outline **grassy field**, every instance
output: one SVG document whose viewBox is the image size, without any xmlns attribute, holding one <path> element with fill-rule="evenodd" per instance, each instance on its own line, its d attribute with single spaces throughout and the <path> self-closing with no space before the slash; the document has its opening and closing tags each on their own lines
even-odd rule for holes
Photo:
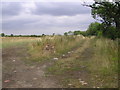
<svg viewBox="0 0 120 90">
<path fill-rule="evenodd" d="M 8 37 L 2 38 L 2 46 L 3 50 L 6 50 L 10 48 L 17 47 L 25 46 L 27 52 L 24 51 L 23 53 L 28 53 L 27 60 L 25 56 L 20 55 L 20 57 L 24 57 L 24 61 L 29 61 L 34 64 L 37 63 L 41 65 L 43 61 L 44 62 L 46 67 L 44 72 L 46 78 L 53 78 L 57 80 L 58 80 L 58 84 L 63 85 L 60 87 L 81 88 L 90 88 L 88 87 L 95 88 L 113 88 L 118 87 L 118 40 L 112 40 L 104 38 L 89 37 L 77 36 L 72 35 L 70 36 L 54 36 L 36 37 L 38 38 L 30 37 Z M 31 71 L 32 74 L 35 71 Z M 24 69 L 24 66 L 21 67 Z M 41 68 L 42 72 L 44 71 Z M 19 49 L 17 50 L 21 50 L 23 49 Z M 52 64 L 50 65 L 47 64 Z"/>
<path fill-rule="evenodd" d="M 0 37 L 1 41 L 0 44 L 1 48 L 7 48 L 15 46 L 18 46 L 29 43 L 29 42 L 33 42 L 33 41 L 37 40 L 37 38 L 31 37 Z"/>
</svg>

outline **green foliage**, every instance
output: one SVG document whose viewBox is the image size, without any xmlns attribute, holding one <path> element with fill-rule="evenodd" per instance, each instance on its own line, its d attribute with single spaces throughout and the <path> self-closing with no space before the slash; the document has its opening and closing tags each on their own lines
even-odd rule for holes
<svg viewBox="0 0 120 90">
<path fill-rule="evenodd" d="M 70 31 L 69 30 L 68 35 L 73 35 L 73 33 L 74 32 Z"/>
<path fill-rule="evenodd" d="M 74 31 L 74 35 L 79 35 L 80 33 L 80 31 Z"/>
<path fill-rule="evenodd" d="M 120 12 L 119 14 L 120 10 L 120 1 L 116 2 L 107 2 L 109 1 L 103 2 L 97 2 L 97 1 L 91 5 L 88 6 L 92 8 L 92 12 L 93 18 L 94 18 L 101 21 L 104 26 L 103 33 L 103 35 L 109 38 L 114 39 L 118 37 L 119 39 L 120 37 Z"/>
<path fill-rule="evenodd" d="M 115 26 L 110 26 L 106 28 L 106 24 L 105 26 L 102 22 L 102 24 L 97 22 L 93 23 L 92 22 L 89 26 L 88 30 L 86 31 L 86 35 L 89 36 L 94 35 L 99 37 L 103 36 L 107 38 L 116 39 L 118 35 L 117 28 L 116 30 Z"/>
<path fill-rule="evenodd" d="M 101 37 L 103 35 L 102 31 L 98 31 L 97 34 L 98 37 Z"/>
<path fill-rule="evenodd" d="M 31 37 L 36 37 L 38 35 L 31 35 Z"/>
<path fill-rule="evenodd" d="M 16 35 L 10 34 L 12 35 L 6 35 L 3 33 L 1 33 L 1 36 L 4 37 L 39 37 L 46 36 L 44 34 L 40 35 Z"/>
<path fill-rule="evenodd" d="M 42 37 L 46 35 L 44 34 L 42 34 Z"/>
<path fill-rule="evenodd" d="M 69 34 L 66 32 L 63 34 L 66 36 Z"/>
<path fill-rule="evenodd" d="M 15 35 L 11 34 L 10 36 L 13 37 Z"/>
<path fill-rule="evenodd" d="M 100 32 L 100 26 L 101 24 L 97 22 L 93 23 L 92 22 L 89 26 L 88 31 L 87 29 L 86 33 L 88 36 L 91 35 L 96 35 L 97 37 L 99 30 Z"/>
<path fill-rule="evenodd" d="M 117 29 L 113 26 L 111 26 L 107 28 L 108 29 L 104 31 L 103 36 L 108 38 L 115 39 L 117 38 Z"/>
<path fill-rule="evenodd" d="M 74 31 L 74 33 L 73 31 L 74 35 L 81 35 L 86 36 L 86 31 Z"/>
<path fill-rule="evenodd" d="M 6 35 L 3 33 L 1 33 L 1 37 L 4 37 Z"/>
<path fill-rule="evenodd" d="M 92 14 L 95 19 L 99 18 L 100 17 L 102 21 L 103 22 L 108 25 L 115 24 L 116 26 L 117 27 L 118 27 L 117 24 L 120 24 L 120 12 L 119 14 L 120 8 L 120 1 L 118 2 L 96 2 L 91 6 L 92 8 Z"/>
</svg>

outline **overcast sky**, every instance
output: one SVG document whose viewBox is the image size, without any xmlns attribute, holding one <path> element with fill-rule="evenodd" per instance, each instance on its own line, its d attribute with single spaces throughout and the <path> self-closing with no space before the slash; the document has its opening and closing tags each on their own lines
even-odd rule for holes
<svg viewBox="0 0 120 90">
<path fill-rule="evenodd" d="M 96 21 L 92 18 L 91 13 L 91 9 L 88 7 L 81 6 L 82 2 L 2 2 L 2 32 L 3 32 L 6 34 L 12 34 L 10 33 L 17 34 L 50 34 L 54 33 L 59 34 L 63 34 L 64 32 L 77 30 L 81 30 L 83 31 L 87 29 L 90 23 Z"/>
</svg>

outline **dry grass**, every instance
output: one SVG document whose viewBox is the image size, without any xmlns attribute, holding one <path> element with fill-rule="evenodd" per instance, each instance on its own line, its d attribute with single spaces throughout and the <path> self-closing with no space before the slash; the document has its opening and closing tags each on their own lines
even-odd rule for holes
<svg viewBox="0 0 120 90">
<path fill-rule="evenodd" d="M 57 77 L 59 76 L 60 80 L 64 86 L 65 87 L 70 87 L 83 88 L 87 88 L 87 87 L 91 88 L 95 87 L 104 88 L 113 88 L 118 87 L 118 51 L 118 44 L 117 40 L 115 41 L 109 39 L 101 38 L 94 38 L 96 39 L 89 40 L 89 44 L 87 44 L 87 46 L 82 45 L 82 47 L 79 47 L 70 57 L 58 60 L 54 65 L 49 68 L 48 67 L 48 72 Z M 83 85 L 79 82 L 79 78 L 87 82 L 87 85 Z M 84 48 L 86 47 L 87 49 Z M 79 73 L 80 71 L 80 75 Z M 84 50 L 81 50 L 82 49 Z"/>
<path fill-rule="evenodd" d="M 83 56 L 80 56 L 82 52 L 84 52 L 87 47 L 88 47 L 89 43 L 87 39 L 85 39 L 83 44 L 82 42 L 80 46 L 79 44 L 79 47 L 70 54 L 68 56 L 67 54 L 65 55 L 69 57 L 65 58 L 62 58 L 55 63 L 54 65 L 49 68 L 48 67 L 48 71 L 49 71 L 53 74 L 59 75 L 60 74 L 64 74 L 67 70 L 67 72 L 70 71 L 74 71 L 79 70 L 82 68 L 80 67 L 85 65 L 82 65 L 81 64 L 81 60 L 82 62 L 81 57 Z"/>
<path fill-rule="evenodd" d="M 83 39 L 81 37 L 75 36 L 57 36 L 51 37 L 49 36 L 47 37 L 48 36 L 44 37 L 41 39 L 31 44 L 30 43 L 30 48 L 31 58 L 35 61 L 41 61 L 47 59 L 47 60 L 51 58 L 55 58 L 60 56 L 61 55 L 66 53 L 70 50 L 76 47 L 77 47 L 82 43 Z"/>
<path fill-rule="evenodd" d="M 99 39 L 99 38 L 95 39 L 91 42 L 91 44 L 94 48 L 94 56 L 92 61 L 88 63 L 88 68 L 90 72 L 91 70 L 91 75 L 92 75 L 94 79 L 93 80 L 94 83 L 100 83 L 100 86 L 99 87 L 109 88 L 118 87 L 118 40 L 114 40 L 114 41 L 109 39 L 103 38 Z M 95 79 L 94 77 L 95 75 Z"/>
<path fill-rule="evenodd" d="M 36 40 L 36 38 L 32 37 L 0 37 L 1 41 L 0 44 L 2 49 L 3 48 L 7 48 L 15 46 L 17 46 L 31 42 Z"/>
<path fill-rule="evenodd" d="M 110 74 L 114 72 L 117 72 L 118 70 L 118 44 L 117 40 L 115 41 L 108 39 L 103 38 L 101 39 L 97 39 L 93 41 L 93 44 L 95 48 L 95 53 L 94 60 L 90 63 L 92 63 L 91 66 L 91 70 L 95 71 L 94 70 L 101 72 L 103 72 L 105 74 Z M 94 68 L 95 67 L 97 68 Z"/>
<path fill-rule="evenodd" d="M 14 37 L 2 38 L 3 43 L 2 44 L 3 48 L 7 48 L 8 47 L 21 45 L 25 43 L 28 43 L 28 48 L 30 56 L 28 60 L 30 60 L 38 62 L 44 61 L 55 58 L 59 58 L 58 59 L 55 63 L 55 64 L 48 68 L 48 73 L 58 77 L 59 80 L 61 80 L 62 84 L 66 86 L 64 87 L 74 87 L 78 88 L 91 87 L 113 88 L 118 87 L 118 58 L 118 40 L 113 40 L 102 38 L 93 38 L 89 39 L 81 36 L 45 36 L 47 37 L 35 38 L 22 37 L 18 38 Z M 80 83 L 79 79 L 81 79 L 87 82 L 87 85 L 85 86 Z M 69 54 L 68 53 L 68 57 L 62 58 L 60 57 L 64 54 L 66 57 L 67 55 L 67 53 L 71 51 L 75 51 L 73 53 Z M 89 41 L 85 43 L 84 44 L 85 41 Z M 79 73 L 80 71 L 80 75 Z"/>
</svg>

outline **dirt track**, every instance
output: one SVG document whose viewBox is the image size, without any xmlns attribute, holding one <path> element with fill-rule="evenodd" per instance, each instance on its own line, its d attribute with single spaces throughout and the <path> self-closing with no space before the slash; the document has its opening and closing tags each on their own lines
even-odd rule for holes
<svg viewBox="0 0 120 90">
<path fill-rule="evenodd" d="M 2 53 L 3 63 L 3 88 L 59 88 L 61 87 L 62 89 L 62 85 L 60 85 L 58 80 L 56 80 L 52 75 L 52 77 L 50 76 L 46 77 L 45 73 L 46 73 L 45 69 L 50 66 L 51 63 L 52 65 L 52 61 L 50 62 L 39 63 L 35 63 L 31 65 L 27 64 L 25 61 L 26 58 L 29 58 L 29 55 L 27 54 L 27 50 L 25 46 L 21 46 L 19 47 L 14 47 L 5 49 L 4 48 Z M 84 44 L 80 47 L 79 48 L 79 49 L 81 48 L 80 52 L 84 57 L 85 58 L 90 58 L 88 54 L 85 53 L 89 53 L 89 50 L 90 52 L 88 45 L 89 47 L 89 40 L 86 40 Z M 77 50 L 73 52 L 73 53 L 77 51 L 78 49 L 75 49 Z"/>
</svg>

